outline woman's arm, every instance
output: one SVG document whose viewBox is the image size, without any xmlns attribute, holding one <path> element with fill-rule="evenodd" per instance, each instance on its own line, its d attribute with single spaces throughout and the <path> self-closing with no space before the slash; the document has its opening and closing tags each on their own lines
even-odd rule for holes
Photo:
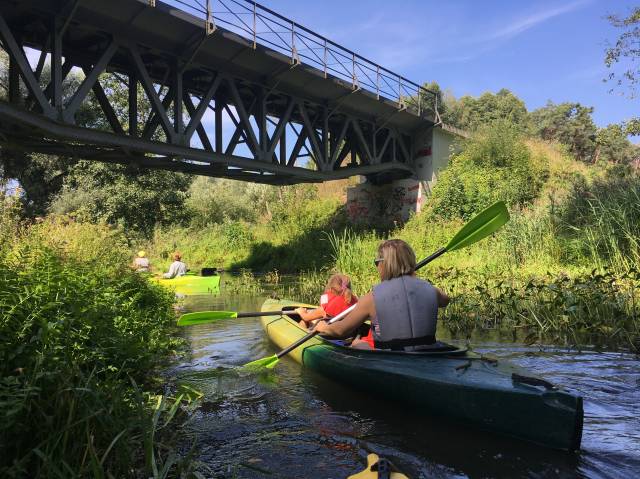
<svg viewBox="0 0 640 479">
<path fill-rule="evenodd" d="M 440 289 L 436 287 L 437 299 L 438 303 L 438 307 L 443 308 L 447 306 L 449 304 L 450 300 L 449 296 Z"/>
<path fill-rule="evenodd" d="M 321 322 L 317 324 L 315 330 L 327 335 L 335 337 L 343 337 L 355 330 L 369 318 L 375 316 L 375 306 L 372 293 L 368 293 L 359 300 L 354 310 L 341 320 L 331 324 Z"/>
</svg>

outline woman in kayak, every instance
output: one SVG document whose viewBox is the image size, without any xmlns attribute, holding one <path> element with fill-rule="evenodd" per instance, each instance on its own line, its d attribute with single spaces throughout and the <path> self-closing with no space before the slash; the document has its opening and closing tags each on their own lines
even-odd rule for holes
<svg viewBox="0 0 640 479">
<path fill-rule="evenodd" d="M 378 254 L 374 261 L 382 281 L 360 299 L 355 309 L 342 320 L 331 324 L 319 322 L 315 329 L 324 335 L 335 337 L 344 337 L 356 330 L 367 320 L 371 320 L 371 333 L 375 349 L 410 351 L 416 351 L 435 343 L 435 337 L 438 308 L 447 306 L 449 298 L 445 293 L 428 282 L 417 278 L 415 274 L 416 259 L 415 254 L 409 245 L 401 240 L 396 239 L 385 241 L 378 246 Z M 361 348 L 369 348 L 368 344 L 361 342 L 352 345 Z"/>
<path fill-rule="evenodd" d="M 319 320 L 334 317 L 358 301 L 357 297 L 352 293 L 350 279 L 347 275 L 339 274 L 334 274 L 329 279 L 325 290 L 320 299 L 320 307 L 312 310 L 305 308 L 297 308 L 295 311 L 302 319 L 299 324 L 305 328 L 314 324 Z"/>
<path fill-rule="evenodd" d="M 187 267 L 185 263 L 181 261 L 182 257 L 180 252 L 174 252 L 172 256 L 173 256 L 173 261 L 170 266 L 168 272 L 163 274 L 163 278 L 168 279 L 172 279 L 172 278 L 185 275 L 187 271 Z"/>
</svg>

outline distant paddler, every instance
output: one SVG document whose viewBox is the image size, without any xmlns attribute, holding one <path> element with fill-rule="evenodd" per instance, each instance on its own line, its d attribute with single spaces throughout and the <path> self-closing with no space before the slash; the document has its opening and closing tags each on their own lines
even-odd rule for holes
<svg viewBox="0 0 640 479">
<path fill-rule="evenodd" d="M 177 251 L 172 254 L 173 261 L 170 266 L 168 272 L 163 274 L 162 277 L 166 279 L 170 279 L 181 276 L 185 275 L 187 272 L 187 265 L 181 261 L 182 256 L 180 252 Z"/>
<path fill-rule="evenodd" d="M 150 272 L 151 268 L 150 261 L 146 256 L 146 252 L 142 250 L 137 252 L 137 257 L 133 261 L 132 268 L 137 272 L 142 272 L 146 273 Z"/>
</svg>

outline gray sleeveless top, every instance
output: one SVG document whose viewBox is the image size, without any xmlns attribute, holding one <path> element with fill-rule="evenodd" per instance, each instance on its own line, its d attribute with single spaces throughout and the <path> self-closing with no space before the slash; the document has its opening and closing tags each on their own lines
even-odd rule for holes
<svg viewBox="0 0 640 479">
<path fill-rule="evenodd" d="M 438 310 L 438 302 L 436 289 L 429 282 L 408 275 L 384 281 L 373 288 L 373 294 L 376 311 L 376 317 L 372 319 L 373 337 L 376 348 L 408 351 L 419 350 L 423 346 L 434 343 Z"/>
</svg>

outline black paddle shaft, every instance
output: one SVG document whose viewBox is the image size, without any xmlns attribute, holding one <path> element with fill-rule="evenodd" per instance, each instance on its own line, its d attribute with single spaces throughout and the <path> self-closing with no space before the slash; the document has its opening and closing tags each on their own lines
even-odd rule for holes
<svg viewBox="0 0 640 479">
<path fill-rule="evenodd" d="M 270 316 L 289 314 L 298 314 L 293 310 L 279 310 L 281 311 L 258 312 L 252 312 L 238 313 L 236 317 L 239 318 L 249 317 Z"/>
<path fill-rule="evenodd" d="M 439 249 L 428 257 L 416 264 L 415 270 L 417 270 L 424 266 L 433 260 L 437 258 L 443 254 L 447 251 L 445 247 Z"/>
<path fill-rule="evenodd" d="M 297 341 L 286 348 L 277 353 L 275 357 L 280 358 L 295 349 L 299 346 L 315 336 L 320 332 L 315 330 L 309 333 Z"/>
</svg>

